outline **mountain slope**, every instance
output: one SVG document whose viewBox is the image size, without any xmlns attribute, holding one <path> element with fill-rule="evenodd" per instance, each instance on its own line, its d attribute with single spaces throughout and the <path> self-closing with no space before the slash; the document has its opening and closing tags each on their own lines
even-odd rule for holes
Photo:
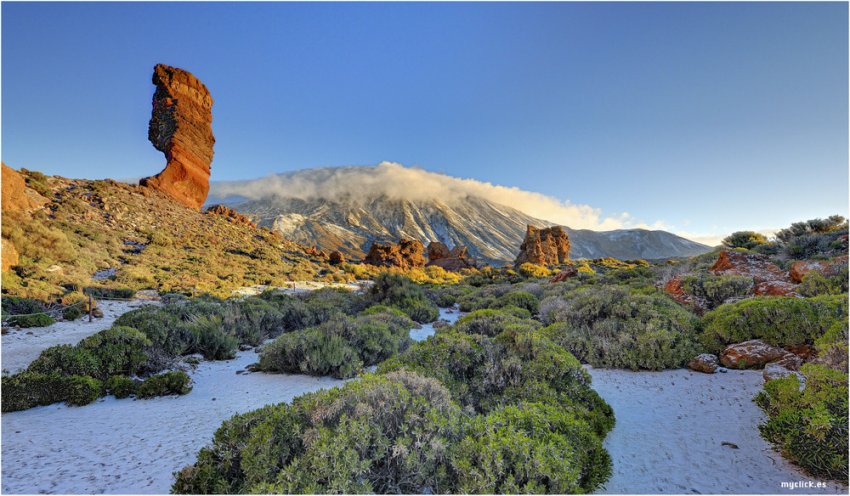
<svg viewBox="0 0 850 496">
<path fill-rule="evenodd" d="M 532 217 L 516 209 L 473 196 L 454 198 L 449 202 L 434 200 L 398 200 L 383 195 L 365 199 L 344 195 L 331 200 L 321 198 L 309 199 L 267 197 L 263 199 L 229 203 L 233 208 L 254 218 L 260 226 L 268 227 L 301 244 L 313 244 L 326 251 L 339 250 L 350 257 L 362 258 L 373 241 L 395 241 L 403 236 L 424 241 L 441 241 L 449 246 L 466 245 L 473 256 L 486 263 L 501 265 L 514 261 L 528 224 L 550 227 L 553 223 Z M 680 257 L 706 253 L 711 248 L 666 232 L 637 229 L 600 232 L 567 229 L 572 244 L 571 258 L 598 258 L 608 256 L 623 259 Z"/>
</svg>

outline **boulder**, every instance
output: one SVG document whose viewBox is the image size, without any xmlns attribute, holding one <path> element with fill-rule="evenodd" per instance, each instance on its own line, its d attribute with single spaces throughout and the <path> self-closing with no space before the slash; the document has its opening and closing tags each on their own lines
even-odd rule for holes
<svg viewBox="0 0 850 496">
<path fill-rule="evenodd" d="M 796 291 L 797 285 L 791 282 L 785 281 L 763 281 L 756 284 L 753 291 L 756 296 L 800 296 Z"/>
<path fill-rule="evenodd" d="M 433 241 L 428 244 L 427 250 L 429 261 L 433 261 L 441 259 L 448 258 L 452 256 L 450 251 L 447 246 L 443 243 L 438 241 Z"/>
<path fill-rule="evenodd" d="M 339 251 L 332 251 L 329 256 L 329 263 L 332 265 L 340 265 L 346 262 L 344 255 Z"/>
<path fill-rule="evenodd" d="M 154 69 L 152 81 L 156 88 L 153 98 L 152 116 L 149 125 L 149 139 L 155 148 L 165 154 L 167 161 L 165 169 L 158 174 L 141 180 L 139 184 L 161 191 L 187 207 L 199 210 L 206 199 L 209 189 L 209 180 L 215 140 L 211 128 L 213 99 L 205 85 L 188 71 L 158 63 Z"/>
<path fill-rule="evenodd" d="M 552 283 L 561 282 L 576 276 L 578 275 L 578 271 L 574 265 L 568 265 L 565 269 L 551 278 L 550 281 Z"/>
<path fill-rule="evenodd" d="M 802 282 L 803 277 L 810 272 L 814 271 L 818 272 L 827 277 L 839 274 L 842 269 L 848 267 L 848 257 L 847 255 L 834 258 L 828 261 L 816 261 L 812 260 L 804 261 L 795 261 L 791 267 L 789 274 L 792 281 L 798 283 Z"/>
<path fill-rule="evenodd" d="M 763 378 L 765 382 L 776 379 L 787 377 L 791 375 L 796 375 L 801 379 L 801 384 L 805 377 L 799 372 L 787 368 L 778 363 L 768 363 L 763 370 Z"/>
<path fill-rule="evenodd" d="M 212 205 L 206 209 L 206 213 L 213 215 L 219 215 L 234 223 L 248 226 L 256 228 L 256 224 L 248 217 L 224 205 Z"/>
<path fill-rule="evenodd" d="M 730 345 L 720 354 L 720 361 L 725 367 L 732 368 L 756 368 L 761 367 L 770 362 L 778 362 L 783 366 L 798 368 L 801 361 L 797 356 L 783 349 L 767 344 L 760 340 L 750 340 L 741 343 Z"/>
<path fill-rule="evenodd" d="M 717 356 L 710 354 L 701 354 L 688 362 L 687 367 L 692 370 L 705 373 L 715 373 L 718 367 L 718 360 Z"/>
<path fill-rule="evenodd" d="M 419 268 L 425 266 L 425 259 L 423 255 L 424 245 L 420 242 L 416 240 L 403 239 L 396 243 L 386 243 L 374 242 L 371 246 L 364 262 L 371 265 L 389 267 L 396 267 L 404 269 L 415 268 Z"/>
<path fill-rule="evenodd" d="M 326 259 L 328 258 L 328 254 L 321 250 L 315 246 L 311 246 L 309 247 L 305 247 L 304 250 L 307 255 L 312 256 L 317 258 Z"/>
<path fill-rule="evenodd" d="M 0 203 L 2 203 L 2 211 L 4 214 L 14 212 L 27 212 L 43 205 L 49 201 L 34 190 L 27 187 L 25 179 L 15 170 L 2 163 L 0 166 L 2 169 L 2 176 L 0 179 L 0 185 L 3 189 L 0 193 Z"/>
<path fill-rule="evenodd" d="M 520 252 L 515 261 L 516 266 L 526 263 L 530 263 L 543 266 L 549 266 L 563 264 L 569 261 L 570 242 L 568 236 L 562 227 L 558 226 L 542 229 L 528 224 L 525 238 L 520 248 Z"/>
</svg>

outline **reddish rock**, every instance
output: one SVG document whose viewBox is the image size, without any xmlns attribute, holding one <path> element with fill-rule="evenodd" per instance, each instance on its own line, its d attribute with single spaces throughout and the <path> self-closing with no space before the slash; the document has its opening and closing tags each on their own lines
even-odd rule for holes
<svg viewBox="0 0 850 496">
<path fill-rule="evenodd" d="M 834 258 L 828 261 L 798 261 L 793 263 L 789 273 L 791 280 L 797 283 L 802 282 L 803 277 L 808 273 L 812 271 L 816 271 L 827 277 L 839 274 L 841 270 L 848 267 L 848 257 L 847 255 Z"/>
<path fill-rule="evenodd" d="M 0 179 L 2 187 L 0 194 L 0 202 L 2 202 L 2 213 L 19 212 L 27 212 L 43 205 L 49 201 L 32 189 L 27 187 L 25 179 L 15 170 L 2 163 L 2 176 Z"/>
<path fill-rule="evenodd" d="M 682 305 L 692 308 L 697 314 L 701 315 L 707 311 L 707 303 L 701 298 L 696 297 L 684 291 L 682 284 L 680 275 L 676 275 L 665 284 L 663 289 L 673 300 Z"/>
<path fill-rule="evenodd" d="M 578 275 L 578 271 L 575 266 L 569 264 L 566 268 L 556 275 L 551 278 L 550 281 L 552 283 L 561 282 Z"/>
<path fill-rule="evenodd" d="M 340 265 L 346 262 L 344 255 L 341 252 L 337 251 L 332 251 L 329 256 L 329 263 L 333 265 Z"/>
<path fill-rule="evenodd" d="M 755 285 L 754 290 L 754 294 L 758 296 L 799 296 L 796 291 L 797 285 L 793 283 L 785 281 L 764 281 Z"/>
<path fill-rule="evenodd" d="M 382 243 L 376 242 L 372 244 L 364 262 L 371 265 L 389 267 L 396 267 L 404 269 L 423 267 L 425 264 L 425 259 L 423 255 L 424 245 L 420 242 L 416 240 L 401 239 L 398 244 L 392 243 Z"/>
<path fill-rule="evenodd" d="M 731 345 L 724 349 L 720 356 L 720 361 L 725 367 L 732 368 L 748 368 L 761 367 L 768 363 L 781 361 L 782 365 L 792 366 L 796 363 L 799 368 L 798 357 L 780 348 L 767 344 L 760 340 L 750 340 L 748 341 Z"/>
<path fill-rule="evenodd" d="M 817 355 L 814 349 L 811 345 L 805 344 L 800 344 L 798 345 L 793 345 L 785 346 L 784 349 L 789 352 L 801 358 L 802 360 L 807 361 L 812 359 Z"/>
<path fill-rule="evenodd" d="M 433 261 L 450 257 L 451 253 L 447 246 L 443 243 L 438 241 L 433 241 L 428 244 L 427 250 L 429 261 Z"/>
<path fill-rule="evenodd" d="M 425 265 L 430 266 L 438 266 L 448 271 L 459 272 L 465 269 L 476 267 L 475 263 L 469 259 L 456 257 L 449 257 L 430 261 Z"/>
<path fill-rule="evenodd" d="M 570 242 L 568 236 L 562 227 L 558 226 L 541 229 L 528 224 L 525 238 L 520 248 L 520 252 L 515 261 L 516 266 L 526 263 L 530 263 L 543 266 L 547 266 L 563 264 L 569 261 Z"/>
<path fill-rule="evenodd" d="M 722 251 L 719 255 L 718 259 L 709 271 L 718 275 L 735 275 L 752 277 L 755 283 L 770 281 L 779 281 L 792 282 L 787 274 L 769 260 L 766 256 L 759 254 L 734 251 Z"/>
<path fill-rule="evenodd" d="M 167 160 L 166 168 L 155 176 L 142 179 L 139 184 L 162 191 L 187 207 L 199 210 L 208 195 L 211 163 L 213 158 L 213 146 L 215 142 L 211 126 L 213 101 L 207 88 L 189 72 L 159 63 L 154 69 L 152 81 L 156 88 L 153 98 L 153 108 L 149 128 L 149 139 L 156 149 L 164 153 Z"/>
<path fill-rule="evenodd" d="M 230 221 L 237 224 L 246 225 L 256 228 L 256 224 L 248 217 L 224 205 L 215 205 L 206 209 L 206 213 L 225 217 Z"/>
<path fill-rule="evenodd" d="M 324 259 L 328 258 L 328 254 L 321 250 L 315 246 L 307 247 L 304 250 L 306 254 L 315 257 Z"/>
<path fill-rule="evenodd" d="M 692 370 L 705 373 L 715 373 L 718 367 L 718 360 L 717 356 L 710 354 L 701 354 L 688 362 L 687 367 Z"/>
</svg>

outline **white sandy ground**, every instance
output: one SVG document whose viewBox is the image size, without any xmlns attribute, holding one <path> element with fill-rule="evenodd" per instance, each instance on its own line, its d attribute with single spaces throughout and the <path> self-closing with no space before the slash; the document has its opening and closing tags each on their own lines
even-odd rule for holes
<svg viewBox="0 0 850 496">
<path fill-rule="evenodd" d="M 102 309 L 104 313 L 103 318 L 96 318 L 90 323 L 87 315 L 74 321 L 64 321 L 45 327 L 15 329 L 11 328 L 8 334 L 2 335 L 2 360 L 0 366 L 4 370 L 14 373 L 26 368 L 44 350 L 54 345 L 69 344 L 75 344 L 83 339 L 100 331 L 110 328 L 117 318 L 128 311 L 142 306 L 157 303 L 149 300 L 115 301 L 107 301 L 103 300 L 98 302 L 98 307 Z"/>
<path fill-rule="evenodd" d="M 86 407 L 54 405 L 2 415 L 2 493 L 167 493 L 173 481 L 173 472 L 194 461 L 199 449 L 207 445 L 222 422 L 237 413 L 243 413 L 273 403 L 286 402 L 303 393 L 339 385 L 343 381 L 298 375 L 235 374 L 258 359 L 255 351 L 246 351 L 227 362 L 203 362 L 193 374 L 194 390 L 186 396 L 141 400 L 106 398 Z M 616 493 L 847 493 L 847 487 L 831 484 L 823 490 L 782 490 L 780 482 L 811 480 L 774 452 L 759 436 L 756 426 L 763 417 L 751 398 L 762 387 L 760 372 L 736 372 L 708 375 L 681 370 L 658 372 L 637 372 L 591 369 L 596 389 L 616 411 L 617 425 L 604 442 L 614 462 L 614 475 L 601 492 Z M 434 333 L 431 324 L 410 332 L 419 341 Z M 441 318 L 452 322 L 462 315 L 456 310 L 441 310 Z M 739 445 L 738 451 L 720 444 L 723 440 Z"/>
<path fill-rule="evenodd" d="M 236 359 L 224 362 L 202 362 L 193 374 L 194 388 L 188 395 L 144 400 L 105 398 L 85 407 L 70 407 L 58 404 L 2 415 L 2 493 L 168 493 L 173 480 L 173 472 L 193 462 L 199 449 L 210 443 L 214 432 L 222 422 L 235 414 L 253 410 L 268 404 L 288 402 L 298 395 L 339 385 L 343 382 L 329 377 L 256 373 L 236 375 L 238 371 L 259 360 L 254 350 L 238 353 Z M 435 331 L 429 323 L 411 332 L 422 340 Z M 460 315 L 458 311 L 440 309 L 441 319 L 453 321 Z"/>
<path fill-rule="evenodd" d="M 848 487 L 825 481 L 828 487 L 807 489 L 783 489 L 780 482 L 817 481 L 781 457 L 759 434 L 757 426 L 765 417 L 752 398 L 763 386 L 762 371 L 731 371 L 727 373 L 705 374 L 682 369 L 659 372 L 635 372 L 621 370 L 588 368 L 593 378 L 593 388 L 614 408 L 617 426 L 608 434 L 604 444 L 613 459 L 613 476 L 599 493 L 746 493 L 847 494 Z M 722 446 L 722 442 L 734 443 L 739 449 Z"/>
</svg>

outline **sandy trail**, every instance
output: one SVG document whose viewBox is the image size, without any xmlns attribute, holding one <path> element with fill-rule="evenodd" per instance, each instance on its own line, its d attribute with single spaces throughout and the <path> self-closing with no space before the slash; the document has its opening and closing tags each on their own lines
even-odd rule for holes
<svg viewBox="0 0 850 496">
<path fill-rule="evenodd" d="M 659 372 L 636 372 L 607 369 L 589 369 L 593 378 L 593 388 L 614 408 L 617 423 L 604 442 L 613 460 L 613 476 L 599 493 L 678 493 L 682 494 L 707 493 L 812 493 L 847 494 L 847 487 L 827 482 L 826 487 L 809 489 L 783 489 L 780 482 L 815 481 L 778 454 L 760 437 L 757 426 L 765 417 L 751 398 L 763 387 L 761 371 L 732 371 L 709 375 L 682 369 Z M 734 443 L 738 449 L 721 445 L 722 442 Z"/>
<path fill-rule="evenodd" d="M 89 322 L 87 315 L 74 321 L 62 321 L 46 327 L 11 329 L 8 334 L 2 336 L 2 361 L 0 365 L 2 369 L 14 373 L 25 368 L 38 357 L 42 351 L 52 346 L 64 344 L 75 344 L 87 337 L 103 330 L 110 328 L 115 320 L 124 313 L 141 306 L 159 303 L 149 300 L 117 301 L 98 301 L 98 307 L 103 310 L 104 316 Z"/>
</svg>

